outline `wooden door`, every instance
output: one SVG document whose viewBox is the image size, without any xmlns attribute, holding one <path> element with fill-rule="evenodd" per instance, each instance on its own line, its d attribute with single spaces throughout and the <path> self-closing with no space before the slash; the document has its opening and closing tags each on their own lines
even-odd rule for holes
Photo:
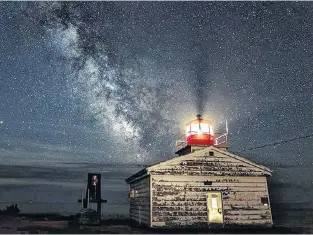
<svg viewBox="0 0 313 235">
<path fill-rule="evenodd" d="M 207 195 L 207 201 L 208 219 L 208 223 L 211 224 L 222 224 L 223 222 L 223 215 L 222 200 L 222 196 L 221 192 L 209 192 Z"/>
</svg>

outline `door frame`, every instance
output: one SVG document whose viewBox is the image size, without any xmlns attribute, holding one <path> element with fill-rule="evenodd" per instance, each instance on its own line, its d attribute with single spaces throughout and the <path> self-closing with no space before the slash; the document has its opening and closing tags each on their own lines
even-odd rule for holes
<svg viewBox="0 0 313 235">
<path fill-rule="evenodd" d="M 221 191 L 208 191 L 206 195 L 207 209 L 207 222 L 209 226 L 212 225 L 219 225 L 224 227 L 224 217 L 223 202 L 223 195 Z M 210 224 L 209 219 L 208 202 L 209 204 L 208 199 L 209 194 L 219 194 L 221 199 L 221 203 L 222 215 L 222 222 L 220 223 L 211 223 Z"/>
</svg>

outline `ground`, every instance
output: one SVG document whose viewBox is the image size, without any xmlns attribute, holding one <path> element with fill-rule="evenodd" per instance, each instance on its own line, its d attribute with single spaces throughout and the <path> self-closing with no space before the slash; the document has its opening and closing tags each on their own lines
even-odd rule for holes
<svg viewBox="0 0 313 235">
<path fill-rule="evenodd" d="M 2 216 L 0 218 L 0 234 L 5 234 L 27 233 L 32 234 L 38 233 L 55 234 L 78 234 L 76 233 L 85 234 L 91 233 L 114 234 L 135 234 L 170 233 L 209 233 L 209 230 L 198 230 L 178 229 L 174 230 L 170 229 L 166 230 L 155 230 L 137 226 L 127 219 L 123 218 L 108 219 L 104 219 L 101 226 L 91 226 L 81 227 L 76 224 L 69 218 L 66 219 L 65 217 L 60 220 L 53 219 L 48 216 L 10 216 Z M 247 229 L 241 229 L 213 230 L 212 233 L 224 233 L 228 234 L 233 233 L 251 233 L 274 234 L 284 233 L 285 234 L 295 234 L 312 233 L 313 230 L 308 228 L 297 228 L 275 227 L 268 229 L 261 229 L 257 230 Z"/>
</svg>

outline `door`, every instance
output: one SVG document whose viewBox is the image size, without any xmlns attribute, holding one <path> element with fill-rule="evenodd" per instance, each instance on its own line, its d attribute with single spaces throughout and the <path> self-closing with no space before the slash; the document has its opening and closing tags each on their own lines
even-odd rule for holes
<svg viewBox="0 0 313 235">
<path fill-rule="evenodd" d="M 221 192 L 209 192 L 207 195 L 207 201 L 208 219 L 208 223 L 211 224 L 222 224 L 223 222 L 223 215 L 222 200 L 222 196 Z"/>
</svg>

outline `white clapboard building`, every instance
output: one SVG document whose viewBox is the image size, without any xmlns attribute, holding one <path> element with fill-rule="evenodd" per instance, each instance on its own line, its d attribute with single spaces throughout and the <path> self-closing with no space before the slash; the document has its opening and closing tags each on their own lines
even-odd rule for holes
<svg viewBox="0 0 313 235">
<path fill-rule="evenodd" d="M 268 190 L 267 177 L 271 177 L 271 170 L 227 151 L 224 145 L 215 144 L 211 145 L 193 145 L 187 142 L 176 153 L 183 155 L 150 166 L 129 177 L 126 181 L 129 185 L 130 194 L 130 218 L 142 225 L 155 228 L 181 228 L 194 227 L 198 228 L 215 227 L 250 226 L 271 227 L 273 223 Z"/>
</svg>

